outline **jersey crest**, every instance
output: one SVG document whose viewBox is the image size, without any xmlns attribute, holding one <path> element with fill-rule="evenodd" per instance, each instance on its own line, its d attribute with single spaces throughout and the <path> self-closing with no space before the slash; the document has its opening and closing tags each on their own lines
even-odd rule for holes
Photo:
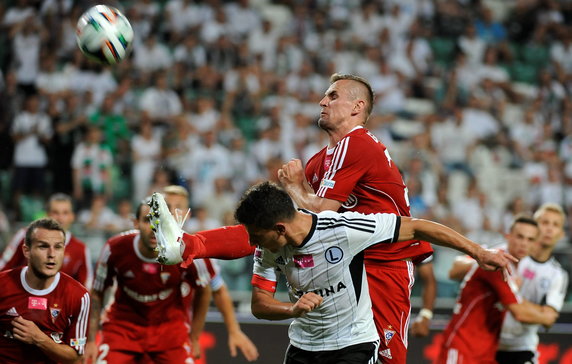
<svg viewBox="0 0 572 364">
<path fill-rule="evenodd" d="M 328 263 L 333 264 L 335 264 L 341 261 L 344 255 L 344 253 L 342 249 L 336 246 L 335 246 L 328 248 L 325 253 L 325 257 Z"/>
<path fill-rule="evenodd" d="M 390 329 L 393 327 L 389 326 L 389 328 L 383 328 L 384 335 L 384 339 L 386 346 L 388 346 L 390 341 L 391 341 L 394 336 L 396 332 L 396 331 Z M 390 355 L 389 357 L 391 357 Z"/>
</svg>

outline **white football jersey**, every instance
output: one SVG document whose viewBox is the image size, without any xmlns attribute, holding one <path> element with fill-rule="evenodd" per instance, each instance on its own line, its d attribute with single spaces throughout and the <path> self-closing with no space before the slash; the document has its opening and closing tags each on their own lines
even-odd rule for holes
<svg viewBox="0 0 572 364">
<path fill-rule="evenodd" d="M 336 350 L 355 344 L 375 341 L 379 339 L 374 323 L 367 281 L 363 264 L 363 249 L 375 244 L 395 242 L 399 236 L 400 218 L 393 214 L 374 214 L 368 215 L 352 212 L 338 213 L 331 211 L 325 211 L 318 214 L 310 213 L 314 219 L 310 233 L 298 248 L 288 245 L 275 254 L 263 248 L 255 253 L 254 275 L 276 283 L 279 274 L 285 274 L 288 284 L 290 300 L 294 304 L 304 293 L 314 292 L 323 297 L 323 302 L 314 310 L 299 318 L 294 319 L 289 328 L 289 337 L 292 345 L 303 350 L 312 351 Z"/>
<path fill-rule="evenodd" d="M 557 312 L 561 310 L 566 294 L 568 283 L 568 274 L 561 267 L 554 257 L 542 263 L 536 261 L 530 257 L 525 257 L 518 263 L 517 274 L 522 281 L 520 293 L 523 298 L 531 302 L 542 305 L 547 305 L 553 307 Z M 502 328 L 498 351 L 529 351 L 536 352 L 539 340 L 537 332 L 540 326 L 537 324 L 524 324 L 518 321 L 507 311 Z"/>
</svg>

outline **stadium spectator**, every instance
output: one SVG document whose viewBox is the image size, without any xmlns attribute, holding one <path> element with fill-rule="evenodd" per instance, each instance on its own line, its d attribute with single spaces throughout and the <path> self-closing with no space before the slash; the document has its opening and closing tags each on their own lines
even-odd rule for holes
<svg viewBox="0 0 572 364">
<path fill-rule="evenodd" d="M 159 138 L 154 134 L 150 120 L 146 120 L 141 122 L 139 133 L 132 138 L 131 143 L 131 158 L 132 162 L 131 179 L 133 183 L 133 195 L 135 200 L 142 200 L 147 194 L 151 185 L 153 174 L 157 166 L 161 156 L 161 144 Z"/>
</svg>

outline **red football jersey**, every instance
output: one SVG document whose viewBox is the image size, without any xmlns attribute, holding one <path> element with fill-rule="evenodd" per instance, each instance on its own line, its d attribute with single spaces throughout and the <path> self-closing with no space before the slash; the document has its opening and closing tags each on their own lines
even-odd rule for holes
<svg viewBox="0 0 572 364">
<path fill-rule="evenodd" d="M 407 190 L 397 166 L 392 160 L 386 148 L 373 134 L 363 127 L 357 127 L 338 142 L 333 150 L 323 149 L 315 155 L 308 161 L 305 171 L 306 179 L 311 185 L 317 196 L 343 202 L 340 211 L 356 211 L 362 213 L 392 213 L 402 216 L 410 216 L 410 211 Z M 419 263 L 433 252 L 429 243 L 418 241 L 407 241 L 388 244 L 381 244 L 368 248 L 365 252 L 365 258 L 383 261 L 391 261 L 412 258 L 415 263 Z"/>
<path fill-rule="evenodd" d="M 479 363 L 494 362 L 501 328 L 505 313 L 503 306 L 519 302 L 518 287 L 511 277 L 505 282 L 501 271 L 486 271 L 475 265 L 467 275 L 461 286 L 461 291 L 455 305 L 453 315 L 443 334 L 442 352 L 454 348 L 463 353 L 470 354 L 471 359 Z"/>
<path fill-rule="evenodd" d="M 32 289 L 25 280 L 25 273 L 29 267 L 25 267 L 5 271 L 0 273 L 0 331 L 0 363 L 56 363 L 51 360 L 36 346 L 27 344 L 13 338 L 11 321 L 19 316 L 32 321 L 45 333 L 57 343 L 73 347 L 79 354 L 83 355 L 86 338 L 90 306 L 90 297 L 85 287 L 64 273 L 57 273 L 54 281 L 49 288 L 42 290 Z"/>
<path fill-rule="evenodd" d="M 173 340 L 185 339 L 187 334 L 187 307 L 184 300 L 185 296 L 189 294 L 189 288 L 197 286 L 198 282 L 209 284 L 212 277 L 206 278 L 202 275 L 198 276 L 196 266 L 192 265 L 185 269 L 177 265 L 161 265 L 153 259 L 146 258 L 139 252 L 138 245 L 140 237 L 138 231 L 129 231 L 111 238 L 105 245 L 97 264 L 94 290 L 101 293 L 113 284 L 114 278 L 117 282 L 117 288 L 114 301 L 106 313 L 105 320 L 111 321 L 115 323 L 122 321 L 141 326 L 148 326 L 159 325 L 170 322 L 178 326 L 173 330 Z M 167 339 L 169 345 L 177 344 Z"/>
<path fill-rule="evenodd" d="M 90 291 L 93 279 L 93 269 L 89 250 L 85 244 L 75 237 L 70 232 L 66 232 L 66 241 L 63 265 L 60 271 L 67 274 L 81 283 Z M 26 259 L 22 251 L 22 247 L 25 239 L 26 228 L 21 228 L 14 236 L 5 249 L 0 258 L 0 271 L 21 267 L 27 265 Z"/>
</svg>

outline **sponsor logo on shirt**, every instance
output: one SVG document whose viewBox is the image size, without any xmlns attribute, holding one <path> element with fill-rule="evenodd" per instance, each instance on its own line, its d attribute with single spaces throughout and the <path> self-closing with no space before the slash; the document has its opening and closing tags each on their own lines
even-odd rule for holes
<svg viewBox="0 0 572 364">
<path fill-rule="evenodd" d="M 16 307 L 13 307 L 11 308 L 3 314 L 7 316 L 11 316 L 15 317 L 19 316 L 18 312 L 17 311 L 15 308 Z"/>
<path fill-rule="evenodd" d="M 152 263 L 143 263 L 142 270 L 147 273 L 151 274 L 155 274 L 159 271 L 158 266 L 158 264 Z"/>
<path fill-rule="evenodd" d="M 348 198 L 342 205 L 343 208 L 348 209 L 354 208 L 358 203 L 358 199 L 354 194 L 350 194 L 348 197 Z"/>
<path fill-rule="evenodd" d="M 56 322 L 55 321 L 59 315 L 61 311 L 61 310 L 56 303 L 54 306 L 50 307 L 50 316 L 52 320 L 52 322 Z"/>
<path fill-rule="evenodd" d="M 312 182 L 312 184 L 317 182 L 319 179 L 318 175 L 315 173 L 314 174 L 312 180 L 311 184 Z"/>
<path fill-rule="evenodd" d="M 530 268 L 525 268 L 523 272 L 523 278 L 533 280 L 535 276 L 536 275 L 534 271 L 529 269 Z"/>
<path fill-rule="evenodd" d="M 50 336 L 54 341 L 55 343 L 60 344 L 62 343 L 63 332 L 52 332 L 50 335 Z"/>
<path fill-rule="evenodd" d="M 381 351 L 380 350 L 380 355 L 389 359 L 392 359 L 392 357 L 390 349 L 388 348 L 389 349 L 385 349 Z"/>
<path fill-rule="evenodd" d="M 307 255 L 294 255 L 293 258 L 296 267 L 299 268 L 309 268 L 314 267 L 314 263 L 313 256 L 309 254 Z"/>
<path fill-rule="evenodd" d="M 392 330 L 392 326 L 390 324 L 387 329 L 385 328 L 383 328 L 385 344 L 387 347 L 389 344 L 389 343 L 396 333 L 396 331 L 394 330 Z"/>
<path fill-rule="evenodd" d="M 286 263 L 283 257 L 282 256 L 278 256 L 275 260 L 275 263 L 279 265 L 286 265 Z"/>
<path fill-rule="evenodd" d="M 315 290 L 309 291 L 299 291 L 295 292 L 296 296 L 300 297 L 307 293 L 312 292 L 323 297 L 328 297 L 337 293 L 341 291 L 342 290 L 346 289 L 346 285 L 342 282 L 341 281 L 336 285 L 331 285 L 330 287 L 326 288 L 320 288 Z"/>
<path fill-rule="evenodd" d="M 47 309 L 47 298 L 39 297 L 29 297 L 28 300 L 28 309 L 48 310 Z"/>
<path fill-rule="evenodd" d="M 328 189 L 334 188 L 335 184 L 335 181 L 326 179 L 322 179 L 321 183 L 320 184 L 321 187 L 330 188 Z"/>
<path fill-rule="evenodd" d="M 343 257 L 344 254 L 342 249 L 336 246 L 335 246 L 328 248 L 325 252 L 325 259 L 331 264 L 335 264 L 341 261 Z"/>
<path fill-rule="evenodd" d="M 161 272 L 160 275 L 161 279 L 163 284 L 167 284 L 166 283 L 170 277 L 171 274 L 168 272 Z"/>
<path fill-rule="evenodd" d="M 158 300 L 164 300 L 170 296 L 174 289 L 167 289 L 155 294 L 150 295 L 146 295 L 140 294 L 124 286 L 123 289 L 126 294 L 133 299 L 139 302 L 145 303 L 154 302 Z"/>
<path fill-rule="evenodd" d="M 70 346 L 75 347 L 82 346 L 86 344 L 86 339 L 85 337 L 83 338 L 78 338 L 80 339 L 74 338 L 70 339 Z"/>
</svg>

